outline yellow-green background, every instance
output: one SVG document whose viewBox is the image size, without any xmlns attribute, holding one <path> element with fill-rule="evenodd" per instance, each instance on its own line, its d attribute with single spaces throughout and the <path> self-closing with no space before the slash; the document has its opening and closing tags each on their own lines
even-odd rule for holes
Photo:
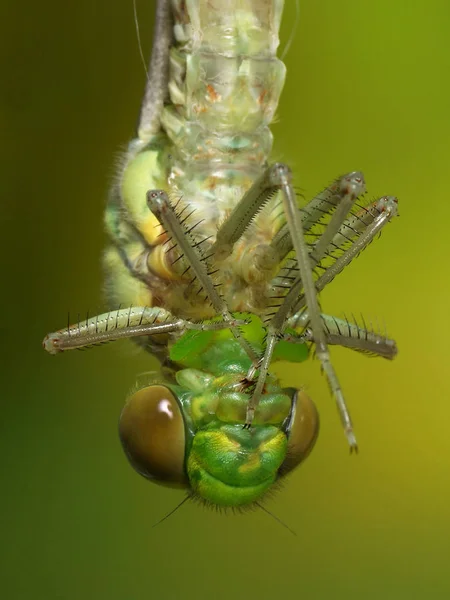
<svg viewBox="0 0 450 600">
<path fill-rule="evenodd" d="M 394 364 L 335 349 L 332 353 L 354 417 L 361 455 L 350 458 L 334 406 L 316 361 L 283 371 L 287 381 L 305 384 L 319 407 L 323 428 L 314 454 L 267 506 L 299 534 L 295 538 L 261 511 L 244 516 L 221 516 L 190 504 L 154 530 L 151 526 L 182 499 L 183 493 L 153 486 L 129 469 L 119 445 L 115 427 L 124 397 L 138 374 L 155 366 L 151 359 L 121 344 L 55 357 L 44 354 L 40 345 L 45 332 L 65 325 L 67 313 L 101 308 L 102 209 L 118 151 L 132 135 L 145 78 L 138 54 L 131 1 L 86 0 L 75 2 L 2 1 L 0 5 L 1 197 L 1 398 L 1 596 L 7 599 L 259 599 L 283 597 L 308 599 L 445 599 L 450 597 L 450 407 L 449 360 L 450 243 L 450 3 L 446 0 L 320 0 L 300 0 L 301 22 L 286 60 L 288 74 L 275 131 L 275 156 L 289 162 L 308 198 L 343 171 L 363 169 L 371 196 L 389 193 L 399 196 L 401 217 L 323 295 L 323 308 L 329 312 L 363 315 L 386 323 L 400 350 Z M 149 54 L 153 2 L 138 1 L 144 52 Z M 286 41 L 295 15 L 294 1 L 288 0 L 281 36 Z"/>
</svg>

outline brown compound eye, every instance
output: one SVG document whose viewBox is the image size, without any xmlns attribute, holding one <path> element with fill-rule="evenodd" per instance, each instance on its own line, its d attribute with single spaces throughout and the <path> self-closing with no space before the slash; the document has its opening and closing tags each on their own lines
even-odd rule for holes
<svg viewBox="0 0 450 600">
<path fill-rule="evenodd" d="M 291 411 L 286 421 L 283 429 L 288 439 L 288 443 L 287 456 L 280 468 L 279 474 L 282 476 L 287 474 L 300 464 L 309 454 L 313 448 L 319 432 L 319 418 L 317 410 L 313 402 L 305 392 L 291 388 L 287 388 L 282 391 L 292 399 Z"/>
<path fill-rule="evenodd" d="M 188 480 L 184 470 L 185 454 L 185 427 L 180 405 L 172 392 L 166 387 L 162 385 L 151 385 L 138 391 L 128 398 L 120 416 L 119 425 L 119 434 L 124 450 L 131 465 L 143 476 L 163 485 L 171 487 L 188 487 Z"/>
</svg>

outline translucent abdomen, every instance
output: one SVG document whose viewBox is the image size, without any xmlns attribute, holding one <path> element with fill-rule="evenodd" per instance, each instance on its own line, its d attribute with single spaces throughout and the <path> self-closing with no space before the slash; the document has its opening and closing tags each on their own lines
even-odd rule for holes
<svg viewBox="0 0 450 600">
<path fill-rule="evenodd" d="M 285 79 L 285 66 L 275 55 L 279 43 L 278 32 L 283 5 L 281 0 L 232 0 L 189 2 L 174 1 L 174 31 L 175 43 L 171 50 L 169 91 L 171 103 L 162 113 L 161 124 L 179 152 L 179 160 L 200 163 L 220 162 L 238 166 L 247 162 L 260 164 L 266 161 L 271 149 L 272 137 L 268 127 L 274 116 Z"/>
</svg>

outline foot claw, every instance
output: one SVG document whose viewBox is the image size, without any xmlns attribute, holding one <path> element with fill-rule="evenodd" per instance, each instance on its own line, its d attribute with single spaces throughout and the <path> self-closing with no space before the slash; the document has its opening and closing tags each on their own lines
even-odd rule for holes
<svg viewBox="0 0 450 600">
<path fill-rule="evenodd" d="M 350 454 L 354 453 L 355 454 L 359 453 L 358 452 L 358 446 L 355 435 L 354 436 L 353 430 L 349 428 L 349 429 L 346 430 L 346 436 L 349 444 Z"/>
</svg>

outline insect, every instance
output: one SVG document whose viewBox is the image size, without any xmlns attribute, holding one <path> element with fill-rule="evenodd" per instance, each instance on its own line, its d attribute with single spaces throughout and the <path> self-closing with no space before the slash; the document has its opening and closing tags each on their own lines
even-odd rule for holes
<svg viewBox="0 0 450 600">
<path fill-rule="evenodd" d="M 296 371 L 313 347 L 333 395 L 351 451 L 358 447 L 342 390 L 330 358 L 329 345 L 335 344 L 392 360 L 397 351 L 393 340 L 360 324 L 322 314 L 317 296 L 381 231 L 397 213 L 397 198 L 387 195 L 370 203 L 364 202 L 365 182 L 362 172 L 350 172 L 338 178 L 300 209 L 288 165 L 269 161 L 273 137 L 269 129 L 285 79 L 285 64 L 275 55 L 284 0 L 161 0 L 157 1 L 155 35 L 148 80 L 136 139 L 130 144 L 108 202 L 105 219 L 111 242 L 104 255 L 107 291 L 111 307 L 124 306 L 48 335 L 43 344 L 51 354 L 122 338 L 132 338 L 161 361 L 161 373 L 129 396 L 120 418 L 119 433 L 127 457 L 138 473 L 160 484 L 183 487 L 207 503 L 225 507 L 243 507 L 259 501 L 276 482 L 303 461 L 314 446 L 320 423 L 313 403 L 303 390 L 284 387 L 269 368 L 277 360 L 288 361 Z"/>
</svg>

